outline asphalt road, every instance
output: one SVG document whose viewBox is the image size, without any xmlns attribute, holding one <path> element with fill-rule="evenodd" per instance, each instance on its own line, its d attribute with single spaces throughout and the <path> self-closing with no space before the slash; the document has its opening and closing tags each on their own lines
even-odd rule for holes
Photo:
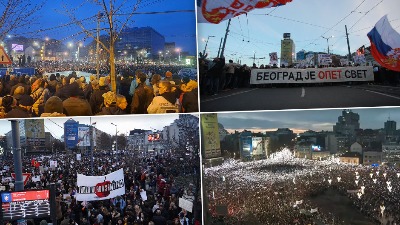
<svg viewBox="0 0 400 225">
<path fill-rule="evenodd" d="M 266 110 L 299 109 L 322 108 L 342 108 L 365 107 L 388 106 L 400 106 L 400 88 L 391 88 L 383 86 L 371 86 L 367 85 L 351 86 L 342 85 L 340 86 L 324 86 L 302 87 L 291 87 L 245 88 L 223 91 L 217 95 L 209 96 L 200 96 L 201 112 L 235 111 Z"/>
</svg>

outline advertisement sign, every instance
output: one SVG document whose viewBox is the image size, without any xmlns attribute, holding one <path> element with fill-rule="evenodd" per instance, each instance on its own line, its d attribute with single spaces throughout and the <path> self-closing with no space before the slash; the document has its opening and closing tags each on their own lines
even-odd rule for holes
<svg viewBox="0 0 400 225">
<path fill-rule="evenodd" d="M 149 142 L 158 141 L 160 140 L 161 136 L 159 133 L 152 133 L 154 134 L 149 134 L 148 136 L 148 140 Z"/>
<path fill-rule="evenodd" d="M 90 146 L 90 131 L 89 127 L 85 126 L 79 126 L 78 129 L 78 146 L 83 147 Z"/>
<path fill-rule="evenodd" d="M 313 151 L 321 151 L 321 146 L 313 145 L 311 146 L 312 150 Z"/>
<path fill-rule="evenodd" d="M 202 138 L 202 146 L 204 146 L 205 158 L 207 159 L 221 156 L 220 141 L 219 132 L 219 128 L 217 114 L 202 114 L 201 117 L 201 122 L 202 134 L 204 138 Z"/>
<path fill-rule="evenodd" d="M 250 84 L 288 83 L 313 83 L 336 82 L 365 81 L 374 81 L 373 66 L 360 66 L 360 67 L 320 68 L 313 68 L 299 69 L 289 68 L 267 69 L 251 69 L 251 77 Z"/>
<path fill-rule="evenodd" d="M 77 174 L 77 186 L 78 186 L 77 190 L 76 199 L 79 201 L 93 201 L 109 199 L 117 197 L 125 194 L 125 186 L 123 169 L 119 169 L 119 170 L 104 176 L 88 176 L 81 174 Z"/>
<path fill-rule="evenodd" d="M 65 143 L 67 148 L 75 148 L 78 142 L 78 127 L 79 123 L 71 119 L 64 123 L 64 135 Z"/>
<path fill-rule="evenodd" d="M 29 138 L 44 139 L 45 137 L 44 120 L 38 120 L 26 119 L 28 120 L 24 120 L 25 126 L 25 132 L 26 138 Z"/>
<path fill-rule="evenodd" d="M 24 51 L 23 45 L 16 44 L 12 44 L 12 50 L 15 52 L 20 52 Z"/>
<path fill-rule="evenodd" d="M 252 137 L 250 136 L 240 137 L 241 141 L 241 156 L 243 157 L 247 157 L 251 156 L 253 152 L 252 143 Z"/>
<path fill-rule="evenodd" d="M 2 215 L 1 216 L 3 220 L 33 219 L 36 218 L 50 217 L 51 213 L 50 204 L 50 190 L 31 190 L 33 191 L 9 192 L 5 192 L 1 193 L 1 203 L 2 207 L 1 211 Z"/>
<path fill-rule="evenodd" d="M 261 137 L 252 137 L 252 147 L 253 155 L 262 155 L 264 154 L 263 143 L 263 138 Z"/>
</svg>

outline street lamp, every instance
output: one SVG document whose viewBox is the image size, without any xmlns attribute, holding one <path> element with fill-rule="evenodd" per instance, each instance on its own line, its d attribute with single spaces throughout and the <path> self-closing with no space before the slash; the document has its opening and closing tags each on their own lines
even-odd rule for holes
<svg viewBox="0 0 400 225">
<path fill-rule="evenodd" d="M 329 39 L 335 37 L 333 35 L 329 37 L 320 36 L 323 38 L 327 40 L 327 44 L 328 46 L 327 51 L 328 49 L 328 54 L 330 54 L 329 45 Z"/>
<path fill-rule="evenodd" d="M 116 135 L 115 139 L 116 137 L 114 144 L 115 142 L 115 150 L 118 155 L 118 150 L 117 143 L 118 145 L 117 140 L 117 125 L 113 123 L 110 124 L 113 125 L 114 125 L 116 129 L 116 131 L 115 135 L 116 133 L 115 137 Z"/>
<path fill-rule="evenodd" d="M 80 47 L 83 47 L 83 43 L 81 42 L 79 42 L 77 46 L 77 57 L 76 55 L 77 61 L 79 61 L 80 55 Z"/>
<path fill-rule="evenodd" d="M 180 48 L 176 48 L 175 51 L 178 52 L 178 60 L 180 63 L 181 59 L 181 54 L 180 56 L 181 49 Z"/>
<path fill-rule="evenodd" d="M 208 42 L 210 37 L 216 37 L 214 36 L 208 36 L 205 46 L 203 53 L 203 57 L 204 56 L 207 48 Z"/>
</svg>

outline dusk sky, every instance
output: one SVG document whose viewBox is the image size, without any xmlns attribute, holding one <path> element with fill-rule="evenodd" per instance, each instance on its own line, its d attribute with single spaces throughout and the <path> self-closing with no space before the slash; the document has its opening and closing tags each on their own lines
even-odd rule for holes
<svg viewBox="0 0 400 225">
<path fill-rule="evenodd" d="M 338 121 L 338 117 L 342 114 L 343 109 L 329 109 L 325 110 L 280 111 L 260 112 L 244 112 L 222 113 L 218 113 L 218 121 L 230 132 L 237 130 L 241 131 L 245 129 L 257 131 L 275 130 L 278 128 L 290 128 L 296 131 L 314 130 L 315 131 L 332 131 L 334 124 Z M 363 129 L 379 129 L 384 127 L 384 124 L 389 118 L 397 122 L 397 128 L 400 129 L 400 108 L 369 108 L 363 109 L 350 109 L 354 112 L 360 114 L 360 127 Z"/>
<path fill-rule="evenodd" d="M 168 0 L 142 0 L 136 11 L 138 13 L 132 17 L 132 22 L 127 25 L 130 27 L 144 27 L 149 26 L 153 28 L 165 37 L 165 42 L 176 42 L 176 47 L 189 52 L 194 55 L 196 52 L 196 26 L 195 5 L 194 1 L 182 0 L 166 1 Z M 67 26 L 62 26 L 71 22 L 66 9 L 71 10 L 78 20 L 87 18 L 96 15 L 101 8 L 90 1 L 75 1 L 54 0 L 47 1 L 44 7 L 36 15 L 37 20 L 33 21 L 30 28 L 16 31 L 11 35 L 20 35 L 30 37 L 45 39 L 45 37 L 53 38 L 67 42 L 75 42 L 83 40 L 84 35 L 75 35 L 83 31 L 78 25 L 74 24 Z M 88 29 L 92 29 L 96 28 L 96 19 L 94 18 L 83 22 L 84 26 Z M 168 13 L 156 14 L 142 14 L 153 12 L 180 11 L 178 10 L 192 10 L 189 12 Z M 132 7 L 123 7 L 121 13 L 127 13 Z M 137 1 L 126 1 L 128 6 L 133 6 Z M 104 28 L 108 25 L 103 22 L 100 27 Z M 116 0 L 116 5 L 120 5 L 121 0 Z M 115 16 L 119 19 L 124 19 L 120 16 Z M 60 28 L 54 28 L 60 26 Z"/>
<path fill-rule="evenodd" d="M 90 118 L 92 123 L 96 122 L 96 128 L 102 130 L 102 131 L 115 136 L 115 126 L 110 124 L 112 123 L 116 124 L 117 128 L 118 134 L 126 134 L 131 130 L 135 129 L 156 130 L 162 130 L 164 126 L 169 126 L 174 120 L 179 118 L 179 116 L 175 114 L 166 114 L 162 115 L 139 115 L 113 116 L 111 118 L 108 116 L 84 117 L 73 117 L 73 120 L 77 121 L 81 124 L 90 124 Z M 64 132 L 63 125 L 69 118 L 56 118 L 52 118 L 44 119 L 45 123 L 45 131 L 50 133 L 56 138 L 60 139 Z M 0 119 L 0 135 L 4 135 L 6 133 L 11 130 L 11 122 L 5 119 Z"/>
<path fill-rule="evenodd" d="M 257 9 L 232 19 L 226 46 L 225 55 L 227 59 L 240 60 L 248 65 L 253 63 L 254 51 L 256 58 L 266 58 L 259 60 L 255 59 L 257 64 L 269 64 L 269 53 L 277 51 L 280 57 L 280 42 L 283 38 L 283 33 L 291 33 L 291 37 L 294 41 L 296 53 L 303 49 L 307 51 L 327 52 L 327 41 L 320 36 L 330 37 L 329 42 L 331 53 L 343 55 L 348 53 L 345 35 L 345 24 L 348 30 L 351 52 L 355 52 L 361 45 L 369 46 L 370 44 L 367 34 L 381 17 L 387 14 L 393 28 L 398 31 L 400 30 L 400 17 L 398 13 L 400 6 L 400 0 L 387 0 L 381 1 L 371 0 L 294 0 L 292 2 L 280 7 L 274 8 Z M 221 39 L 225 34 L 228 22 L 227 20 L 218 24 L 202 23 L 198 24 L 198 39 L 199 51 L 203 51 L 208 36 L 216 36 L 210 37 L 207 48 L 210 57 L 216 57 L 218 52 Z"/>
</svg>

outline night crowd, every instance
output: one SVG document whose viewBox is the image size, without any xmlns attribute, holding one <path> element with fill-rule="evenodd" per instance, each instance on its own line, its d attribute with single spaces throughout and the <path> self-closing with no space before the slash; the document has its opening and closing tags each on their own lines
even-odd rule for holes
<svg viewBox="0 0 400 225">
<path fill-rule="evenodd" d="M 109 68 L 105 66 L 100 67 L 100 76 L 96 75 L 95 65 L 75 62 L 37 62 L 32 65 L 36 70 L 35 74 L 31 76 L 24 74 L 14 74 L 8 71 L 0 79 L 0 118 L 18 118 L 41 117 L 109 115 L 136 114 L 175 113 L 183 113 L 198 112 L 198 92 L 197 77 L 189 76 L 179 76 L 178 73 L 182 66 L 170 65 L 131 65 L 123 64 L 117 65 L 116 92 L 112 92 Z M 85 77 L 74 71 L 90 73 L 92 75 Z M 61 71 L 71 71 L 67 74 L 62 74 Z"/>
<path fill-rule="evenodd" d="M 266 160 L 244 163 L 236 162 L 226 163 L 221 166 L 206 169 L 203 181 L 206 192 L 207 198 L 209 224 L 266 224 L 283 225 L 332 224 L 336 225 L 352 224 L 358 220 L 354 212 L 360 213 L 358 224 L 400 224 L 400 172 L 399 168 L 357 166 L 335 162 L 324 162 L 301 159 L 290 159 L 288 160 Z M 343 205 L 353 209 L 353 213 L 343 209 Z M 221 207 L 226 207 L 226 212 L 221 211 Z M 320 198 L 324 199 L 325 203 L 321 202 Z M 335 212 L 339 208 L 342 212 Z"/>
<path fill-rule="evenodd" d="M 105 152 L 94 153 L 94 176 L 101 176 L 123 168 L 124 174 L 126 194 L 112 199 L 97 201 L 76 201 L 74 196 L 77 191 L 77 174 L 92 175 L 89 156 L 82 156 L 81 160 L 77 160 L 76 154 L 61 154 L 50 156 L 43 155 L 39 156 L 23 156 L 23 172 L 33 173 L 24 190 L 41 189 L 47 188 L 50 183 L 56 183 L 56 212 L 57 224 L 66 225 L 163 225 L 171 224 L 184 225 L 201 225 L 201 207 L 194 206 L 194 210 L 190 212 L 179 207 L 179 198 L 183 197 L 191 201 L 195 199 L 196 188 L 193 182 L 199 174 L 193 165 L 198 165 L 193 158 L 187 156 L 183 162 L 180 158 L 168 153 L 161 155 L 149 156 L 124 152 L 111 156 Z M 11 191 L 15 188 L 13 182 L 9 182 L 14 167 L 12 158 L 6 158 L 0 162 L 1 169 L 6 168 L 2 172 L 2 185 L 6 187 L 6 191 Z M 51 218 L 38 218 L 40 219 L 28 220 L 28 224 L 36 224 L 45 225 L 51 222 Z M 57 167 L 49 167 L 50 160 L 57 160 Z M 141 194 L 144 189 L 148 200 L 144 200 Z M 200 196 L 194 205 L 201 205 Z M 7 225 L 16 223 L 16 221 L 5 221 Z M 33 177 L 40 180 L 33 181 Z"/>
</svg>

